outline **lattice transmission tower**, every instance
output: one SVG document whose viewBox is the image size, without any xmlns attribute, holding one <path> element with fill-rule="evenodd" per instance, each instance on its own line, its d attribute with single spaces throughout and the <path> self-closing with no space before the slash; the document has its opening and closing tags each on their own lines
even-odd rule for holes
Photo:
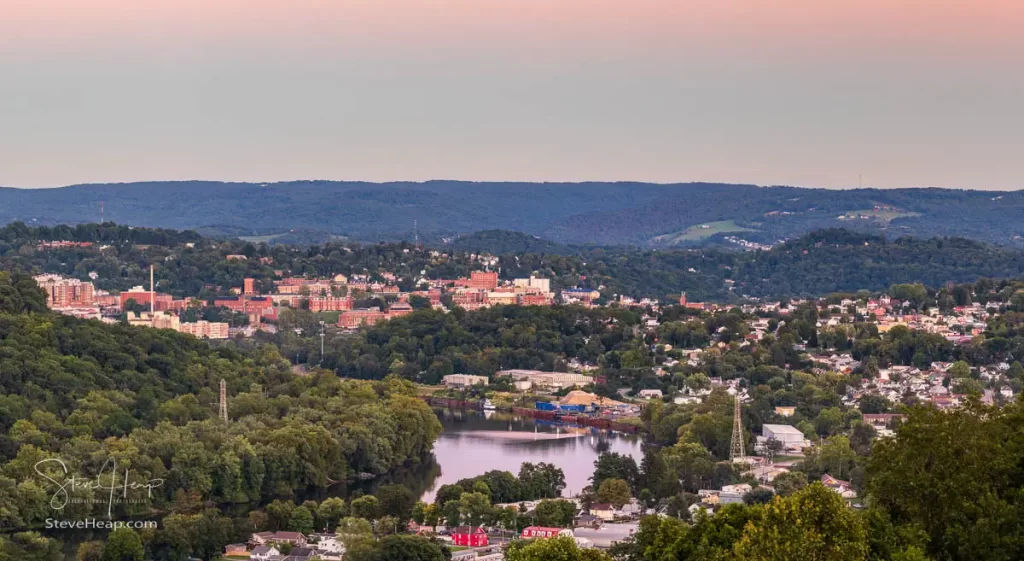
<svg viewBox="0 0 1024 561">
<path fill-rule="evenodd" d="M 739 392 L 735 397 L 733 431 L 731 441 L 730 460 L 734 460 L 745 457 L 743 428 L 741 414 L 741 405 Z"/>
<path fill-rule="evenodd" d="M 219 416 L 223 422 L 227 422 L 228 420 L 227 408 L 226 387 L 226 383 L 223 378 L 220 382 Z"/>
</svg>

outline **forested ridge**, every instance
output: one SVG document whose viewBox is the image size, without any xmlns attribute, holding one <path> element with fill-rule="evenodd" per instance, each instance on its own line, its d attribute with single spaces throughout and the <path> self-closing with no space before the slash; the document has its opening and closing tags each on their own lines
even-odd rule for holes
<svg viewBox="0 0 1024 561">
<path fill-rule="evenodd" d="M 326 181 L 296 181 L 258 184 L 203 181 L 78 185 L 52 189 L 0 189 L 0 222 L 24 221 L 48 225 L 96 220 L 103 200 L 106 217 L 117 222 L 245 236 L 279 236 L 283 239 L 330 239 L 333 235 L 361 241 L 412 240 L 416 233 L 429 242 L 491 228 L 520 231 L 562 243 L 657 246 L 666 238 L 685 244 L 704 244 L 707 240 L 700 236 L 679 241 L 674 235 L 705 223 L 724 222 L 744 229 L 742 237 L 768 243 L 824 228 L 844 226 L 867 232 L 920 236 L 958 236 L 1005 245 L 1024 246 L 1019 216 L 1024 212 L 1024 193 L 941 189 L 860 189 L 838 190 L 707 183 L 653 184 L 629 182 L 550 183 L 441 181 L 378 183 Z M 841 221 L 838 216 L 856 212 L 868 213 L 867 217 Z"/>
<path fill-rule="evenodd" d="M 550 278 L 554 289 L 579 287 L 599 289 L 606 300 L 619 294 L 675 301 L 683 291 L 691 301 L 737 302 L 746 297 L 778 298 L 820 296 L 835 292 L 880 291 L 899 283 L 921 283 L 935 288 L 950 282 L 971 282 L 981 277 L 1016 278 L 1024 276 L 1024 251 L 956 238 L 895 238 L 836 229 L 813 232 L 768 250 L 743 252 L 719 249 L 683 250 L 646 250 L 558 246 L 548 253 L 517 233 L 493 232 L 465 241 L 468 251 L 455 247 L 420 248 L 407 243 L 358 244 L 335 242 L 318 245 L 271 245 L 201 237 L 194 233 L 132 228 L 110 224 L 30 228 L 17 222 L 0 230 L 0 262 L 4 267 L 62 274 L 86 280 L 94 276 L 97 289 L 122 290 L 148 283 L 148 266 L 157 264 L 157 289 L 181 297 L 211 298 L 242 285 L 244 277 L 256 278 L 258 290 L 270 291 L 278 270 L 296 276 L 326 277 L 338 274 L 365 274 L 372 280 L 382 280 L 382 272 L 395 273 L 400 290 L 414 290 L 423 279 L 452 279 L 485 268 L 476 254 L 492 247 L 503 280 L 533 275 Z M 40 240 L 92 242 L 94 246 L 38 249 Z M 245 255 L 246 260 L 227 260 L 226 255 Z M 523 251 L 500 253 L 515 247 Z"/>
<path fill-rule="evenodd" d="M 144 504 L 113 504 L 114 517 L 184 510 L 195 504 L 258 504 L 278 496 L 319 488 L 366 473 L 375 477 L 426 459 L 441 428 L 435 416 L 407 383 L 392 378 L 381 382 L 343 381 L 327 371 L 305 377 L 295 376 L 273 346 L 263 345 L 243 351 L 226 346 L 214 347 L 197 339 L 171 331 L 102 324 L 48 313 L 42 293 L 29 277 L 18 273 L 0 273 L 0 514 L 0 528 L 7 530 L 34 528 L 53 515 L 49 502 L 53 491 L 37 471 L 37 462 L 58 457 L 69 469 L 64 475 L 55 463 L 42 463 L 44 472 L 58 482 L 71 474 L 96 479 L 109 458 L 128 471 L 133 481 L 163 481 Z M 107 504 L 71 502 L 59 515 L 70 518 L 106 514 Z M 229 404 L 227 424 L 217 417 L 218 386 L 225 379 Z M 80 488 L 73 495 L 86 500 L 101 492 Z"/>
</svg>

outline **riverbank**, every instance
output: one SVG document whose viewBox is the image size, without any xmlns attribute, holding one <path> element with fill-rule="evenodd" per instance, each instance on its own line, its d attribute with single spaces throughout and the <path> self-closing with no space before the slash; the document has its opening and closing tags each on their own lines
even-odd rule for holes
<svg viewBox="0 0 1024 561">
<path fill-rule="evenodd" d="M 551 411 L 544 411 L 523 407 L 509 407 L 498 404 L 496 410 L 514 414 L 518 416 L 525 417 L 567 425 L 602 429 L 617 432 L 632 434 L 640 432 L 643 428 L 638 424 L 628 423 L 617 420 L 599 416 L 582 414 L 568 414 Z M 422 396 L 432 407 L 439 407 L 449 409 L 456 409 L 482 411 L 484 407 L 484 400 L 468 400 L 431 396 Z"/>
</svg>

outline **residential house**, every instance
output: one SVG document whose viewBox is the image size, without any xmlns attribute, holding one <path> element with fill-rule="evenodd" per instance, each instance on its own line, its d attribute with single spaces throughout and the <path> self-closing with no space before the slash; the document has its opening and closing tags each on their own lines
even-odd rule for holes
<svg viewBox="0 0 1024 561">
<path fill-rule="evenodd" d="M 606 522 L 614 520 L 617 512 L 613 505 L 605 503 L 595 503 L 591 505 L 589 510 L 591 515 L 595 516 Z"/>
<path fill-rule="evenodd" d="M 642 399 L 660 399 L 664 396 L 662 390 L 658 389 L 645 389 L 639 391 L 637 395 Z"/>
<path fill-rule="evenodd" d="M 468 547 L 482 547 L 489 545 L 489 538 L 487 532 L 482 527 L 466 526 L 461 526 L 451 530 L 451 536 L 454 545 Z"/>
<path fill-rule="evenodd" d="M 268 561 L 272 557 L 280 556 L 280 551 L 277 547 L 273 546 L 260 545 L 249 551 L 249 556 L 252 561 Z M 273 533 L 268 532 L 267 532 L 261 534 L 271 534 Z"/>
<path fill-rule="evenodd" d="M 593 514 L 581 514 L 574 519 L 574 527 L 580 528 L 578 527 L 597 529 L 603 525 L 604 520 L 601 518 Z"/>
</svg>

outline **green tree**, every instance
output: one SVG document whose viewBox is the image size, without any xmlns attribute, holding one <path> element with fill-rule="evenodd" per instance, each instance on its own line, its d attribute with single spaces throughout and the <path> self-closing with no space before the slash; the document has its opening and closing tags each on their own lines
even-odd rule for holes
<svg viewBox="0 0 1024 561">
<path fill-rule="evenodd" d="M 451 559 L 451 554 L 448 548 L 436 541 L 419 536 L 398 534 L 387 536 L 376 542 L 365 542 L 358 545 L 346 554 L 346 560 L 351 561 L 447 561 Z"/>
<path fill-rule="evenodd" d="M 555 500 L 545 499 L 540 501 L 534 510 L 537 525 L 549 527 L 568 528 L 572 527 L 577 509 L 575 503 L 565 500 Z"/>
<path fill-rule="evenodd" d="M 329 497 L 320 503 L 317 508 L 316 515 L 317 523 L 319 527 L 328 529 L 335 528 L 346 513 L 346 505 L 343 499 L 336 497 Z"/>
<path fill-rule="evenodd" d="M 545 498 L 558 498 L 565 487 L 564 472 L 556 466 L 542 462 L 537 464 L 526 462 L 521 465 L 519 479 L 522 486 L 524 500 L 531 500 Z"/>
<path fill-rule="evenodd" d="M 783 497 L 787 497 L 806 487 L 808 483 L 808 479 L 805 473 L 797 471 L 789 471 L 780 474 L 773 479 L 771 483 L 775 490 L 776 494 Z"/>
<path fill-rule="evenodd" d="M 307 507 L 303 506 L 299 506 L 293 509 L 289 518 L 288 527 L 289 531 L 299 532 L 305 534 L 309 534 L 313 532 L 315 528 L 315 524 L 313 515 Z"/>
<path fill-rule="evenodd" d="M 102 561 L 104 550 L 104 542 L 100 541 L 87 541 L 79 544 L 76 554 L 76 561 Z"/>
<path fill-rule="evenodd" d="M 953 378 L 969 378 L 971 374 L 971 370 L 970 365 L 966 362 L 961 360 L 953 363 L 948 370 L 948 374 Z"/>
<path fill-rule="evenodd" d="M 639 470 L 635 460 L 630 456 L 613 452 L 605 452 L 600 454 L 595 463 L 595 470 L 590 479 L 594 489 L 598 489 L 604 480 L 613 478 L 625 480 L 632 490 L 636 490 L 640 477 Z"/>
<path fill-rule="evenodd" d="M 538 540 L 518 540 L 511 542 L 505 552 L 505 561 L 612 561 L 606 553 L 593 549 L 580 549 L 576 544 L 573 538 L 567 537 L 557 537 Z"/>
<path fill-rule="evenodd" d="M 621 479 L 612 478 L 604 480 L 596 493 L 596 500 L 599 502 L 613 504 L 616 508 L 620 508 L 625 504 L 629 502 L 631 498 L 630 488 L 627 482 Z"/>
<path fill-rule="evenodd" d="M 859 561 L 867 558 L 867 533 L 858 515 L 847 507 L 836 493 L 816 482 L 786 499 L 778 498 L 766 505 L 757 521 L 748 525 L 745 529 L 742 538 L 735 544 L 735 554 L 740 559 L 755 561 L 815 561 L 819 560 L 844 561 Z"/>
<path fill-rule="evenodd" d="M 416 498 L 413 494 L 407 487 L 400 485 L 384 485 L 378 489 L 376 496 L 380 503 L 380 511 L 385 514 L 396 517 L 402 520 L 408 520 L 411 514 L 413 506 L 416 502 Z"/>
<path fill-rule="evenodd" d="M 490 508 L 489 497 L 483 493 L 475 492 L 470 493 L 463 493 L 458 501 L 459 507 L 459 512 L 461 520 L 472 526 L 477 526 L 481 524 L 489 512 Z"/>
<path fill-rule="evenodd" d="M 338 540 L 348 548 L 354 548 L 359 544 L 364 542 L 373 540 L 373 529 L 371 524 L 367 519 L 352 517 L 346 517 L 341 520 L 336 530 Z"/>
<path fill-rule="evenodd" d="M 371 520 L 376 519 L 381 513 L 380 504 L 377 498 L 371 495 L 365 495 L 350 501 L 349 508 L 351 516 Z"/>
<path fill-rule="evenodd" d="M 108 537 L 103 550 L 102 561 L 142 561 L 145 555 L 145 551 L 140 537 L 135 531 L 129 528 L 118 528 L 111 532 Z"/>
</svg>

